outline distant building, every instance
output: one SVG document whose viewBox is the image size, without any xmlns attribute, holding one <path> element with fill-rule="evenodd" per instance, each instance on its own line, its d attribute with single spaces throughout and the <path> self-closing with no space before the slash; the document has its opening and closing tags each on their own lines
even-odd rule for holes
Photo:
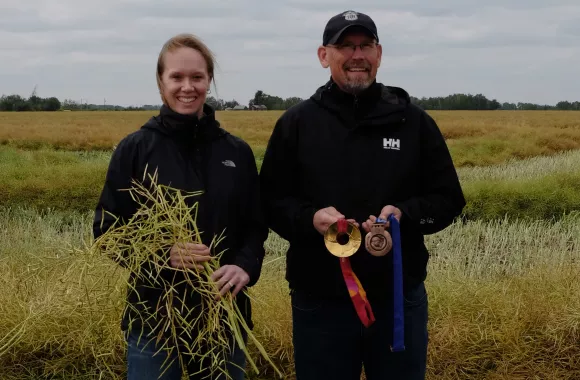
<svg viewBox="0 0 580 380">
<path fill-rule="evenodd" d="M 246 107 L 242 105 L 238 105 L 234 107 L 233 106 L 233 110 L 245 110 L 246 108 Z"/>
<path fill-rule="evenodd" d="M 262 111 L 267 110 L 267 107 L 265 105 L 261 105 L 255 104 L 253 105 L 251 105 L 250 108 L 252 110 Z"/>
</svg>

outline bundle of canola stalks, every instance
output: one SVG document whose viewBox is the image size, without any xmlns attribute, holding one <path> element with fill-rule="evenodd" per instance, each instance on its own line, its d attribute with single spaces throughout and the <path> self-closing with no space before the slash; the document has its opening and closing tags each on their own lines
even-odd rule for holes
<svg viewBox="0 0 580 380">
<path fill-rule="evenodd" d="M 223 234 L 213 238 L 210 248 L 212 260 L 202 263 L 203 269 L 175 268 L 170 265 L 169 249 L 176 243 L 201 243 L 200 233 L 196 224 L 198 202 L 187 202 L 188 198 L 199 196 L 201 192 L 184 193 L 168 186 L 157 184 L 157 173 L 149 174 L 148 186 L 132 180 L 133 187 L 129 191 L 133 200 L 139 205 L 138 211 L 127 221 L 122 224 L 118 218 L 110 229 L 97 239 L 94 246 L 129 270 L 128 286 L 134 288 L 137 282 L 161 290 L 162 295 L 154 308 L 148 310 L 127 304 L 126 308 L 132 308 L 133 314 L 138 313 L 141 321 L 155 321 L 152 327 L 155 337 L 148 343 L 167 351 L 169 357 L 177 357 L 173 361 L 164 363 L 167 368 L 177 359 L 185 372 L 188 360 L 204 363 L 204 371 L 209 373 L 211 378 L 220 374 L 227 379 L 231 378 L 226 372 L 227 359 L 233 348 L 232 336 L 243 351 L 255 372 L 259 371 L 244 342 L 242 332 L 246 333 L 248 338 L 282 378 L 282 374 L 272 361 L 245 321 L 236 303 L 230 293 L 220 297 L 215 283 L 210 277 L 219 267 L 220 257 L 224 253 L 219 251 L 219 244 L 224 238 Z M 201 300 L 201 308 L 196 304 L 196 310 L 192 310 L 183 302 L 193 291 Z M 177 288 L 184 290 L 186 294 L 178 293 Z M 172 271 L 173 275 L 167 275 L 167 271 Z"/>
</svg>

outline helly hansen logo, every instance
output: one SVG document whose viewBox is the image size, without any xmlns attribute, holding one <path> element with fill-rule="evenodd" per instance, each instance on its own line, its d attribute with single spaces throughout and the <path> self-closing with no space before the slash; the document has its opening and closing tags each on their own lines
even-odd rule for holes
<svg viewBox="0 0 580 380">
<path fill-rule="evenodd" d="M 383 138 L 383 148 L 386 149 L 396 150 L 400 150 L 400 139 L 387 138 Z"/>
</svg>

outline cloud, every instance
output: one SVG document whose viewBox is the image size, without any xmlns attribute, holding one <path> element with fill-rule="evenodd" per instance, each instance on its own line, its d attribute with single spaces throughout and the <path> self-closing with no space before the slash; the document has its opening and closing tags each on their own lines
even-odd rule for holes
<svg viewBox="0 0 580 380">
<path fill-rule="evenodd" d="M 316 55 L 325 23 L 334 14 L 353 8 L 352 1 L 334 0 L 298 0 L 278 1 L 240 0 L 200 1 L 106 0 L 91 2 L 72 0 L 27 0 L 27 2 L 0 3 L 0 93 L 28 95 L 35 84 L 39 84 L 39 95 L 78 99 L 82 97 L 98 104 L 105 97 L 109 104 L 144 104 L 159 103 L 154 77 L 155 63 L 162 44 L 172 35 L 182 32 L 191 32 L 201 37 L 215 53 L 218 61 L 217 79 L 219 96 L 247 103 L 257 90 L 284 97 L 293 96 L 307 97 L 329 79 L 329 72 L 321 68 Z M 382 1 L 359 0 L 354 9 L 370 15 L 376 21 L 384 54 L 377 80 L 405 88 L 415 96 L 445 95 L 456 92 L 482 93 L 502 101 L 527 101 L 554 104 L 561 99 L 580 100 L 580 87 L 570 84 L 580 60 L 580 5 L 576 0 L 530 1 L 502 1 L 442 0 L 436 3 L 425 0 L 394 0 L 386 4 Z"/>
</svg>

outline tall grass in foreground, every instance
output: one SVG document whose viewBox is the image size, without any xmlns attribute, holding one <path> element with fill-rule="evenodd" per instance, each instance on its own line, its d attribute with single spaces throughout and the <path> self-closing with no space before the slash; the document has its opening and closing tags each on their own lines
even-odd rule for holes
<svg viewBox="0 0 580 380">
<path fill-rule="evenodd" d="M 73 378 L 97 378 L 104 373 L 119 373 L 123 370 L 120 358 L 123 354 L 122 338 L 119 332 L 119 321 L 124 296 L 123 275 L 114 263 L 89 254 L 86 245 L 90 240 L 90 216 L 73 213 L 54 213 L 41 215 L 34 211 L 4 209 L 0 215 L 0 285 L 0 379 Z"/>
<path fill-rule="evenodd" d="M 571 214 L 556 222 L 504 220 L 456 224 L 441 233 L 425 237 L 432 254 L 427 284 L 430 313 L 430 345 L 428 371 L 428 379 L 580 379 L 580 265 L 580 215 Z M 0 284 L 0 377 L 8 379 L 30 379 L 34 378 L 117 379 L 122 377 L 124 369 L 124 345 L 119 327 L 124 298 L 123 273 L 112 261 L 84 254 L 84 247 L 90 240 L 90 214 L 62 213 L 40 215 L 35 211 L 5 210 L 0 213 Z M 261 281 L 250 291 L 254 298 L 255 335 L 278 366 L 283 368 L 289 380 L 292 376 L 291 315 L 287 285 L 283 278 L 285 241 L 272 234 L 267 241 L 267 256 Z M 260 363 L 261 379 L 274 378 L 266 363 Z"/>
</svg>

